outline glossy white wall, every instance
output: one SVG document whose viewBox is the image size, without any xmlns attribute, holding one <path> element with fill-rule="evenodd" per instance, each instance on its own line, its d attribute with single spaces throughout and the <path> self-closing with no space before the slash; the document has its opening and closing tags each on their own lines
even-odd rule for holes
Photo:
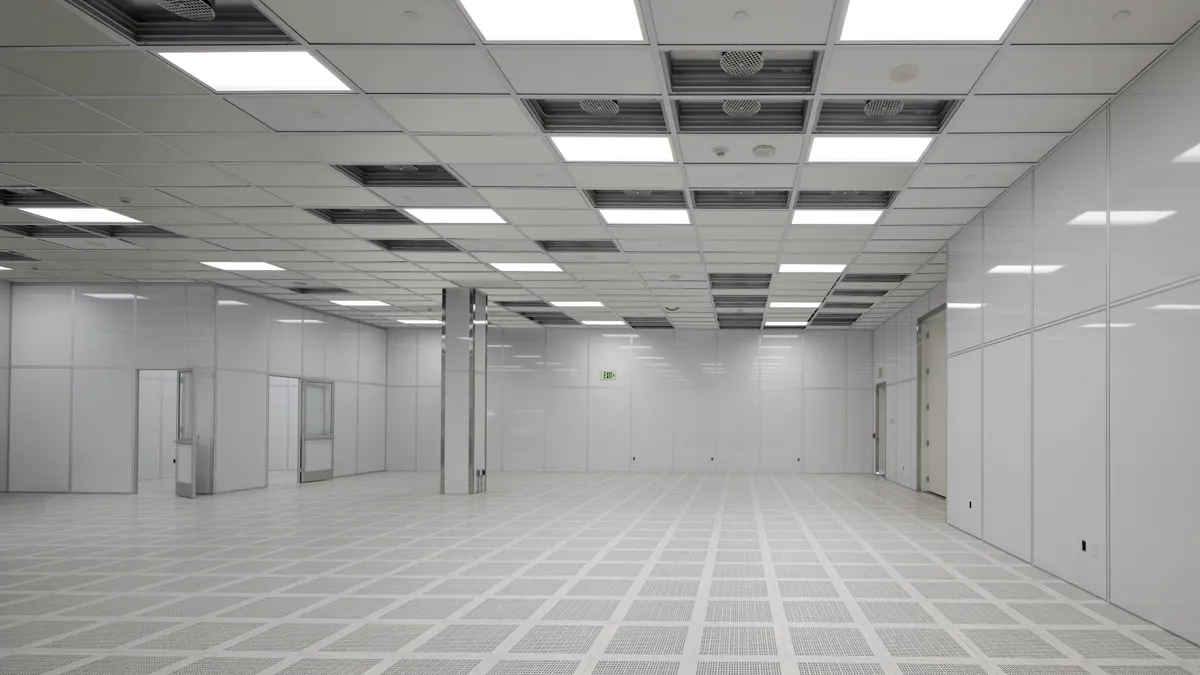
<svg viewBox="0 0 1200 675">
<path fill-rule="evenodd" d="M 8 481 L 9 420 L 10 364 L 11 336 L 11 285 L 0 281 L 0 492 L 7 491 Z"/>
</svg>

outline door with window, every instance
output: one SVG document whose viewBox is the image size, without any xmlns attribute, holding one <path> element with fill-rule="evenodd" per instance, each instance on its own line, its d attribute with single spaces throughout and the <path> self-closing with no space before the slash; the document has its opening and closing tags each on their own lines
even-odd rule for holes
<svg viewBox="0 0 1200 675">
<path fill-rule="evenodd" d="M 175 444 L 175 473 L 176 495 L 189 498 L 196 498 L 197 468 L 197 458 L 199 446 L 199 439 L 195 432 L 195 380 L 193 370 L 182 370 L 177 373 L 177 430 Z"/>
<path fill-rule="evenodd" d="M 946 314 L 943 310 L 923 320 L 920 325 L 920 392 L 921 400 L 919 405 L 921 450 L 920 467 L 921 490 L 945 497 L 947 479 L 946 466 L 947 354 L 946 331 Z"/>
<path fill-rule="evenodd" d="M 329 381 L 307 379 L 302 382 L 301 391 L 302 431 L 300 453 L 300 482 L 305 483 L 328 480 L 333 477 L 334 426 L 333 422 L 334 406 L 334 383 Z"/>
</svg>

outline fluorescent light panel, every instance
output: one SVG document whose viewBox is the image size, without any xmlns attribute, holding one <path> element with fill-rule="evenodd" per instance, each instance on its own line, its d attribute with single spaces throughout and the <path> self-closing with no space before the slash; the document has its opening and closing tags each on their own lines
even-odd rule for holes
<svg viewBox="0 0 1200 675">
<path fill-rule="evenodd" d="M 983 303 L 956 303 L 952 302 L 947 304 L 947 309 L 965 309 L 963 310 L 979 309 L 983 307 Z"/>
<path fill-rule="evenodd" d="M 689 225 L 691 221 L 687 209 L 598 209 L 607 224 L 614 225 Z"/>
<path fill-rule="evenodd" d="M 780 264 L 779 273 L 808 273 L 839 274 L 845 270 L 846 265 L 842 264 Z"/>
<path fill-rule="evenodd" d="M 235 300 L 218 300 L 218 306 L 246 306 L 247 303 Z"/>
<path fill-rule="evenodd" d="M 556 263 L 489 263 L 493 267 L 499 271 L 504 272 L 562 272 L 562 270 Z"/>
<path fill-rule="evenodd" d="M 1125 328 L 1132 327 L 1136 324 L 1130 323 L 1112 323 L 1108 324 L 1100 323 L 1094 323 L 1092 324 L 1086 324 L 1081 326 L 1081 328 L 1095 329 L 1096 328 Z"/>
<path fill-rule="evenodd" d="M 408 214 L 422 223 L 433 224 L 503 224 L 507 222 L 491 208 L 412 208 L 404 209 Z"/>
<path fill-rule="evenodd" d="M 315 319 L 276 319 L 276 321 L 281 323 L 288 324 L 321 324 L 325 323 L 321 320 Z"/>
<path fill-rule="evenodd" d="M 587 321 L 582 321 L 581 324 L 588 326 L 620 326 L 625 325 L 625 321 L 615 320 L 591 320 Z"/>
<path fill-rule="evenodd" d="M 499 42 L 643 42 L 644 38 L 635 0 L 460 0 L 463 7 L 486 41 Z"/>
<path fill-rule="evenodd" d="M 12 268 L 1 266 L 0 267 L 0 271 L 12 271 Z"/>
<path fill-rule="evenodd" d="M 1200 145 L 1197 145 L 1182 153 L 1173 160 L 1174 163 L 1200 163 Z"/>
<path fill-rule="evenodd" d="M 793 214 L 792 225 L 875 225 L 883 213 L 883 210 L 837 209 L 797 209 Z"/>
<path fill-rule="evenodd" d="M 388 303 L 376 300 L 331 300 L 330 302 L 341 306 L 354 307 L 381 307 L 390 306 Z"/>
<path fill-rule="evenodd" d="M 252 271 L 285 271 L 281 267 L 265 262 L 222 262 L 218 261 L 216 262 L 202 262 L 202 264 L 222 270 L 227 271 L 241 272 Z"/>
<path fill-rule="evenodd" d="M 1200 311 L 1200 305 L 1194 304 L 1161 304 L 1150 307 L 1152 310 L 1175 311 Z"/>
<path fill-rule="evenodd" d="M 97 208 L 55 207 L 26 207 L 19 210 L 44 218 L 63 223 L 105 224 L 118 223 L 140 223 L 140 221 L 107 209 Z"/>
<path fill-rule="evenodd" d="M 808 325 L 808 322 L 804 321 L 767 321 L 764 325 L 769 328 L 772 327 L 803 327 Z"/>
<path fill-rule="evenodd" d="M 675 161 L 670 139 L 664 136 L 615 136 L 607 137 L 585 136 L 550 136 L 551 140 L 566 162 L 615 162 L 632 163 L 655 162 L 669 163 Z"/>
<path fill-rule="evenodd" d="M 435 319 L 399 319 L 398 322 L 408 325 L 442 325 L 443 321 Z"/>
<path fill-rule="evenodd" d="M 1115 226 L 1124 225 L 1151 225 L 1176 214 L 1178 211 L 1113 211 L 1108 213 L 1111 224 Z M 1070 221 L 1069 225 L 1104 225 L 1108 222 L 1105 211 L 1089 211 L 1079 215 Z"/>
<path fill-rule="evenodd" d="M 988 273 L 995 274 L 1047 274 L 1055 272 L 1062 269 L 1063 265 L 997 265 L 988 271 Z"/>
<path fill-rule="evenodd" d="M 350 88 L 316 58 L 306 51 L 208 51 L 204 52 L 160 52 L 161 56 L 216 92 L 350 92 Z"/>
<path fill-rule="evenodd" d="M 818 308 L 821 303 L 819 302 L 791 302 L 782 301 L 778 302 L 770 302 L 770 308 L 781 309 L 803 309 Z"/>
<path fill-rule="evenodd" d="M 149 298 L 129 293 L 83 293 L 84 296 L 102 300 L 123 300 L 127 299 L 140 300 L 145 300 Z"/>
<path fill-rule="evenodd" d="M 849 136 L 817 136 L 813 138 L 808 159 L 809 163 L 918 163 L 932 141 L 932 137 L 918 136 L 900 137 Z"/>
<path fill-rule="evenodd" d="M 567 308 L 600 308 L 604 306 L 602 302 L 596 301 L 559 301 L 550 303 L 553 307 Z"/>
<path fill-rule="evenodd" d="M 846 41 L 893 42 L 952 42 L 999 41 L 1026 0 L 850 0 L 840 39 Z"/>
</svg>

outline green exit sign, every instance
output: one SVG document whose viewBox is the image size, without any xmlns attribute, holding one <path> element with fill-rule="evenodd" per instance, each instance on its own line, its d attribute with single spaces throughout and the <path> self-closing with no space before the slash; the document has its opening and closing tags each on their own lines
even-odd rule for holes
<svg viewBox="0 0 1200 675">
<path fill-rule="evenodd" d="M 600 376 L 601 380 L 615 380 L 617 376 L 614 371 L 601 371 Z"/>
</svg>

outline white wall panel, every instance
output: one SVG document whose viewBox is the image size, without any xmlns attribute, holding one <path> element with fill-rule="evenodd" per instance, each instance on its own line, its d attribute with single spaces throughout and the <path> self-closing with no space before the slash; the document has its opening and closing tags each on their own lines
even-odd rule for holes
<svg viewBox="0 0 1200 675">
<path fill-rule="evenodd" d="M 986 502 L 983 514 L 983 530 L 986 540 L 1028 562 L 1031 558 L 1032 536 L 1031 528 L 1032 512 L 1031 386 L 1031 336 L 1025 335 L 985 347 L 983 357 L 983 492 Z"/>
<path fill-rule="evenodd" d="M 947 391 L 952 392 L 947 401 L 947 519 L 950 524 L 977 537 L 982 536 L 982 514 L 984 506 L 982 491 L 982 413 L 983 399 L 982 350 L 974 350 L 948 358 Z"/>
<path fill-rule="evenodd" d="M 982 344 L 983 298 L 983 220 L 982 215 L 960 231 L 948 244 L 947 279 L 946 285 L 947 317 L 947 341 L 948 353 L 952 354 Z"/>
<path fill-rule="evenodd" d="M 436 471 L 440 469 L 441 446 L 441 388 L 425 387 L 417 387 L 416 450 L 417 451 L 417 471 Z"/>
<path fill-rule="evenodd" d="M 340 381 L 334 383 L 334 476 L 352 475 L 358 472 L 357 465 L 358 443 L 358 387 L 355 383 Z"/>
<path fill-rule="evenodd" d="M 803 471 L 810 473 L 841 473 L 846 471 L 846 395 L 844 390 L 805 390 L 803 394 L 803 408 L 804 412 Z"/>
<path fill-rule="evenodd" d="M 846 451 L 845 472 L 850 473 L 870 473 L 874 471 L 874 440 L 872 434 L 874 426 L 874 399 L 875 393 L 873 389 L 852 389 L 846 391 Z"/>
<path fill-rule="evenodd" d="M 588 333 L 581 331 L 545 331 L 546 387 L 585 387 L 598 375 L 591 373 L 588 362 L 589 354 Z M 490 356 L 500 356 L 501 349 L 490 349 Z"/>
<path fill-rule="evenodd" d="M 330 341 L 330 327 L 326 321 L 327 317 L 305 310 L 302 338 L 303 354 L 303 377 L 322 379 L 326 377 L 326 355 L 327 345 Z"/>
<path fill-rule="evenodd" d="M 766 472 L 794 472 L 809 471 L 804 464 L 804 450 L 808 441 L 804 435 L 805 414 L 807 402 L 801 389 L 787 390 L 768 390 L 762 392 L 760 412 L 761 431 L 760 470 Z M 824 427 L 833 420 L 821 420 Z"/>
<path fill-rule="evenodd" d="M 304 311 L 298 307 L 281 303 L 270 303 L 269 308 L 268 326 L 269 336 L 268 363 L 269 372 L 278 375 L 299 376 L 303 375 L 303 347 L 304 325 L 298 322 L 303 319 Z"/>
<path fill-rule="evenodd" d="M 268 388 L 268 377 L 264 374 L 221 369 L 216 372 L 216 397 L 215 440 L 213 446 L 213 492 L 220 493 L 267 486 Z"/>
<path fill-rule="evenodd" d="M 441 329 L 423 329 L 417 331 L 418 341 L 417 386 L 441 386 Z"/>
<path fill-rule="evenodd" d="M 754 331 L 717 331 L 718 360 L 724 364 L 724 373 L 716 377 L 719 419 L 718 430 L 717 470 L 728 472 L 753 472 L 758 470 L 759 448 L 761 430 L 760 405 L 761 372 L 774 367 L 776 355 L 762 355 L 759 349 L 759 334 Z M 844 341 L 842 341 L 843 360 L 839 369 L 844 377 Z"/>
<path fill-rule="evenodd" d="M 359 384 L 358 389 L 357 473 L 377 472 L 385 470 L 386 422 L 386 389 L 383 385 Z M 378 372 L 382 378 L 384 371 L 381 363 Z"/>
<path fill-rule="evenodd" d="M 633 346 L 644 346 L 650 348 L 631 350 L 632 358 L 629 364 L 631 395 L 631 469 L 636 471 L 667 472 L 674 470 L 674 396 L 676 381 L 674 338 L 675 330 L 639 330 L 639 337 L 632 340 Z"/>
<path fill-rule="evenodd" d="M 417 385 L 417 355 L 418 329 L 388 329 L 387 334 L 387 385 L 392 386 L 404 386 L 411 387 Z"/>
<path fill-rule="evenodd" d="M 72 360 L 73 316 L 73 288 L 69 285 L 19 285 L 12 288 L 12 365 L 21 365 L 70 367 Z"/>
<path fill-rule="evenodd" d="M 0 281 L 0 365 L 7 366 L 11 364 L 11 342 L 12 290 L 12 285 Z"/>
<path fill-rule="evenodd" d="M 716 470 L 718 411 L 717 387 L 713 383 L 720 377 L 717 354 L 717 331 L 675 331 L 674 357 L 682 378 L 676 387 L 674 413 L 674 438 L 676 470 L 684 472 L 706 472 Z"/>
<path fill-rule="evenodd" d="M 847 388 L 869 389 L 873 387 L 874 380 L 873 367 L 874 345 L 873 346 L 874 331 L 850 330 L 845 332 L 847 348 L 846 366 L 847 370 Z"/>
<path fill-rule="evenodd" d="M 156 285 L 139 287 L 137 293 L 143 298 L 136 301 L 136 326 L 137 364 L 138 368 L 181 367 L 189 364 L 187 357 L 187 339 L 188 335 L 187 316 L 188 309 L 187 300 L 189 286 Z"/>
<path fill-rule="evenodd" d="M 71 491 L 87 493 L 134 493 L 135 449 L 136 372 L 132 369 L 78 369 L 73 371 L 71 406 Z M 134 327 L 131 315 L 126 326 Z"/>
<path fill-rule="evenodd" d="M 804 359 L 803 370 L 803 382 L 805 388 L 843 388 L 847 386 L 847 354 L 846 339 L 847 331 L 835 330 L 805 331 L 803 342 Z"/>
<path fill-rule="evenodd" d="M 136 328 L 136 302 L 134 298 L 135 285 L 80 285 L 75 287 L 73 329 L 73 366 L 78 367 L 132 367 L 135 362 Z"/>
<path fill-rule="evenodd" d="M 413 387 L 387 387 L 387 405 L 386 438 L 387 447 L 386 468 L 391 471 L 417 471 L 417 389 Z"/>
<path fill-rule="evenodd" d="M 220 289 L 218 293 L 218 300 L 234 300 L 246 304 L 238 305 L 217 305 L 217 363 L 219 368 L 267 373 L 269 369 L 268 355 L 271 339 L 269 311 L 273 302 L 256 296 Z"/>
<path fill-rule="evenodd" d="M 888 449 L 896 448 L 895 462 L 887 467 L 888 478 L 911 489 L 917 489 L 917 435 L 918 431 L 916 422 L 917 404 L 916 380 L 909 379 L 896 385 L 896 416 L 895 435 L 888 438 Z"/>
<path fill-rule="evenodd" d="M 387 337 L 384 329 L 359 324 L 358 345 L 358 380 L 363 383 L 378 384 L 385 384 L 387 380 Z"/>
<path fill-rule="evenodd" d="M 503 427 L 503 471 L 541 471 L 545 464 L 547 403 L 546 374 L 546 332 L 541 330 L 505 330 L 505 343 L 513 347 L 503 349 L 504 390 L 501 395 L 505 398 Z"/>
<path fill-rule="evenodd" d="M 1106 329 L 1086 327 L 1105 323 L 1104 311 L 1036 332 L 1033 338 L 1033 403 L 1033 563 L 1101 597 L 1107 593 L 1107 559 L 1106 361 Z"/>
<path fill-rule="evenodd" d="M 983 338 L 985 342 L 995 340 L 1031 327 L 1032 273 L 993 273 L 998 266 L 1016 266 L 1028 269 L 1032 264 L 1032 178 L 1027 176 L 1016 184 L 1006 193 L 984 214 L 983 245 Z"/>
<path fill-rule="evenodd" d="M 13 492 L 68 492 L 69 486 L 70 425 L 63 422 L 70 409 L 71 393 L 71 371 L 67 369 L 17 369 L 11 371 L 11 401 L 9 467 L 9 490 Z M 21 297 L 23 287 L 16 287 L 14 297 Z"/>
<path fill-rule="evenodd" d="M 360 324 L 346 320 L 330 317 L 327 320 L 326 366 L 325 378 L 337 381 L 349 382 L 358 381 L 359 350 L 359 340 L 358 333 Z"/>
<path fill-rule="evenodd" d="M 630 392 L 628 388 L 614 388 L 597 387 L 589 390 L 588 441 L 588 470 L 595 472 L 624 472 L 630 470 L 630 418 Z M 506 445 L 506 462 L 512 448 Z"/>
<path fill-rule="evenodd" d="M 917 334 L 917 321 L 918 315 L 914 306 L 910 305 L 898 313 L 895 318 L 897 348 L 896 353 L 896 378 L 900 381 L 910 380 L 916 377 L 918 354 L 916 338 Z"/>
<path fill-rule="evenodd" d="M 550 387 L 546 400 L 545 441 L 544 466 L 538 470 L 555 471 L 588 471 L 588 389 L 581 387 Z M 494 417 L 489 420 L 489 427 L 494 422 L 498 427 L 504 422 Z M 492 450 L 489 446 L 489 460 Z"/>
<path fill-rule="evenodd" d="M 885 471 L 886 478 L 894 482 L 900 482 L 900 455 L 902 443 L 899 421 L 903 414 L 900 408 L 899 383 L 889 383 L 886 389 L 886 416 L 887 424 L 885 454 L 886 452 Z"/>
<path fill-rule="evenodd" d="M 205 367 L 214 367 L 216 332 L 215 322 L 216 316 L 216 289 L 213 285 L 187 286 L 185 303 L 186 353 L 186 366 Z M 170 367 L 175 364 L 165 363 L 161 366 Z"/>
<path fill-rule="evenodd" d="M 298 470 L 298 453 L 300 436 L 299 379 L 271 376 L 269 380 L 268 411 L 268 471 Z"/>
</svg>

